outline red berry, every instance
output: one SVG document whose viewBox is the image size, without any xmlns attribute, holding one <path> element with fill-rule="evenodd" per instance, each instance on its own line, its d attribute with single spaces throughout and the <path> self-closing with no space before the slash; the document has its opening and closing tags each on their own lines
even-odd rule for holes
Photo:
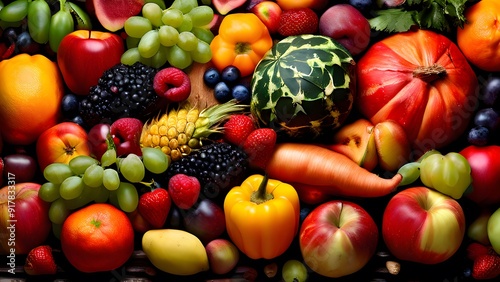
<svg viewBox="0 0 500 282">
<path fill-rule="evenodd" d="M 495 253 L 493 254 L 486 254 L 478 257 L 474 260 L 472 270 L 472 278 L 479 280 L 492 279 L 498 277 L 500 274 L 500 256 Z"/>
<path fill-rule="evenodd" d="M 161 228 L 165 224 L 171 205 L 171 200 L 167 190 L 163 188 L 157 188 L 149 192 L 144 193 L 140 198 L 139 202 L 138 207 L 139 212 L 144 219 L 154 228 Z"/>
<path fill-rule="evenodd" d="M 181 102 L 187 100 L 190 94 L 191 90 L 191 84 L 189 76 L 182 70 L 174 67 L 168 67 L 161 70 L 155 75 L 153 83 L 153 87 L 155 91 L 158 96 L 166 98 L 169 102 Z"/>
<path fill-rule="evenodd" d="M 317 32 L 319 25 L 319 17 L 312 9 L 308 8 L 297 8 L 283 11 L 280 17 L 280 20 L 278 26 L 278 33 L 283 36 L 291 36 L 305 34 L 312 34 Z"/>
<path fill-rule="evenodd" d="M 277 138 L 277 134 L 273 129 L 267 128 L 260 128 L 253 131 L 247 138 L 243 145 L 243 149 L 248 156 L 249 160 L 250 166 L 256 168 L 265 169 L 273 153 Z"/>
<path fill-rule="evenodd" d="M 245 141 L 252 131 L 254 131 L 256 128 L 254 121 L 250 116 L 243 114 L 232 114 L 224 126 L 224 140 L 227 142 L 237 146 L 241 146 Z"/>
<path fill-rule="evenodd" d="M 28 254 L 26 260 L 24 267 L 25 272 L 30 275 L 52 275 L 56 273 L 57 269 L 52 252 L 52 248 L 48 245 L 42 245 L 32 249 Z"/>
<path fill-rule="evenodd" d="M 168 185 L 168 192 L 176 206 L 182 209 L 188 209 L 192 207 L 197 201 L 200 193 L 200 189 L 201 189 L 199 180 L 196 177 L 183 174 L 176 174 L 170 178 Z"/>
</svg>

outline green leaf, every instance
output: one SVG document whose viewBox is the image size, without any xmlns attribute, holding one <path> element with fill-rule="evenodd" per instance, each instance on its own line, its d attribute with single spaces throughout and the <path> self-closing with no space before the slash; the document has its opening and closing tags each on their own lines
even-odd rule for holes
<svg viewBox="0 0 500 282">
<path fill-rule="evenodd" d="M 369 20 L 370 25 L 372 29 L 379 31 L 392 32 L 402 32 L 407 31 L 414 25 L 418 23 L 414 19 L 415 11 L 406 11 L 400 8 L 396 9 L 389 9 L 377 11 L 375 17 Z"/>
</svg>

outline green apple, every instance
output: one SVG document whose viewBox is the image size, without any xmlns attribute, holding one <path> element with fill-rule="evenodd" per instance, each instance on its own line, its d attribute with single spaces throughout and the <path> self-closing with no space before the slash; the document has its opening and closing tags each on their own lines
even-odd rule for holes
<svg viewBox="0 0 500 282">
<path fill-rule="evenodd" d="M 496 253 L 500 254 L 500 208 L 499 208 L 494 212 L 493 212 L 488 221 L 487 229 L 488 235 L 491 245 L 495 251 Z"/>
<path fill-rule="evenodd" d="M 487 229 L 488 221 L 492 213 L 491 211 L 487 210 L 483 210 L 472 222 L 469 226 L 467 230 L 467 236 L 471 239 L 478 242 L 483 244 L 484 245 L 490 245 L 490 242 L 488 236 Z"/>
</svg>

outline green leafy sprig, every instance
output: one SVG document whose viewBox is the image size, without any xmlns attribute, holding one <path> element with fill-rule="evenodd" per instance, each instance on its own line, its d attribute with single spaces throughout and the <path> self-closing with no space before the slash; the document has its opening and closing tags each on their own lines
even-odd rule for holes
<svg viewBox="0 0 500 282">
<path fill-rule="evenodd" d="M 391 33 L 408 31 L 415 26 L 425 29 L 430 29 L 443 32 L 448 32 L 457 27 L 462 27 L 466 21 L 464 14 L 467 5 L 478 1 L 464 0 L 406 0 L 404 4 L 396 8 L 383 9 L 375 11 L 375 16 L 368 20 L 373 30 L 387 32 Z"/>
</svg>

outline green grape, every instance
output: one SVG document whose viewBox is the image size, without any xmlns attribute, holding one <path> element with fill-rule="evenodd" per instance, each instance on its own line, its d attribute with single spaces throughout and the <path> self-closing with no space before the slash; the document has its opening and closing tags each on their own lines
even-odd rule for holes
<svg viewBox="0 0 500 282">
<path fill-rule="evenodd" d="M 210 29 L 206 28 L 197 27 L 193 27 L 191 31 L 197 38 L 209 44 L 210 44 L 214 37 L 214 35 L 212 31 Z"/>
<path fill-rule="evenodd" d="M 110 168 L 106 168 L 103 172 L 103 179 L 102 183 L 104 187 L 108 190 L 117 190 L 120 184 L 120 178 L 118 172 L 114 169 Z"/>
<path fill-rule="evenodd" d="M 161 19 L 164 25 L 170 26 L 176 28 L 177 28 L 182 25 L 183 19 L 183 13 L 178 9 L 172 8 L 171 8 L 164 10 L 162 13 L 162 19 Z"/>
<path fill-rule="evenodd" d="M 70 212 L 70 210 L 66 207 L 65 203 L 65 199 L 59 198 L 50 204 L 49 210 L 48 212 L 50 221 L 54 224 L 63 224 L 63 223 L 68 216 Z"/>
<path fill-rule="evenodd" d="M 94 164 L 87 168 L 85 172 L 82 177 L 83 183 L 88 186 L 93 188 L 97 188 L 103 184 L 103 174 L 104 168 L 98 164 Z"/>
<path fill-rule="evenodd" d="M 42 200 L 48 202 L 52 202 L 56 200 L 60 197 L 59 189 L 59 185 L 51 182 L 47 182 L 43 184 L 42 184 L 40 188 L 39 187 L 38 195 Z"/>
<path fill-rule="evenodd" d="M 199 39 L 192 33 L 188 31 L 184 31 L 179 33 L 177 45 L 179 47 L 185 51 L 191 51 L 196 50 Z"/>
<path fill-rule="evenodd" d="M 146 58 L 142 56 L 141 56 L 139 60 L 139 62 L 143 63 L 144 65 L 151 66 L 152 64 L 152 57 L 148 58 Z"/>
<path fill-rule="evenodd" d="M 175 0 L 171 5 L 172 8 L 175 8 L 180 10 L 184 13 L 189 13 L 193 8 L 198 6 L 198 1 L 196 0 Z"/>
<path fill-rule="evenodd" d="M 169 52 L 169 48 L 162 45 L 161 45 L 157 53 L 152 57 L 151 58 L 151 66 L 155 68 L 160 68 L 167 63 L 168 54 Z"/>
<path fill-rule="evenodd" d="M 108 201 L 110 193 L 110 190 L 103 186 L 97 188 L 94 194 L 94 201 L 97 203 L 104 203 Z"/>
<path fill-rule="evenodd" d="M 116 163 L 117 157 L 117 153 L 115 149 L 108 149 L 101 157 L 101 164 L 103 167 L 107 167 L 115 163 Z"/>
<path fill-rule="evenodd" d="M 177 28 L 179 32 L 187 31 L 191 31 L 193 27 L 193 25 L 192 20 L 190 16 L 186 14 L 183 15 L 183 20 L 180 26 Z"/>
<path fill-rule="evenodd" d="M 116 194 L 118 202 L 120 209 L 126 212 L 130 212 L 134 211 L 137 207 L 139 199 L 138 193 L 136 188 L 133 184 L 125 182 L 120 183 L 120 187 L 116 190 Z"/>
<path fill-rule="evenodd" d="M 141 56 L 139 52 L 137 47 L 135 47 L 127 50 L 122 54 L 120 62 L 123 64 L 128 65 L 132 65 L 135 63 L 140 61 L 141 60 Z"/>
<path fill-rule="evenodd" d="M 402 186 L 410 184 L 417 180 L 420 176 L 420 163 L 418 162 L 411 162 L 404 165 L 399 168 L 398 173 L 402 175 L 404 177 L 399 185 L 400 186 Z"/>
<path fill-rule="evenodd" d="M 176 67 L 180 69 L 184 69 L 191 65 L 193 61 L 189 52 L 186 52 L 176 45 L 173 46 L 169 48 L 168 61 L 170 65 Z"/>
<path fill-rule="evenodd" d="M 282 268 L 282 277 L 284 281 L 285 282 L 304 282 L 308 279 L 308 274 L 307 269 L 303 263 L 297 260 L 291 259 L 293 260 L 290 260 L 286 261 Z"/>
<path fill-rule="evenodd" d="M 166 171 L 170 164 L 170 158 L 158 148 L 144 147 L 142 150 L 142 155 L 143 163 L 146 169 L 151 172 L 156 174 L 160 174 Z"/>
<path fill-rule="evenodd" d="M 127 19 L 124 23 L 124 29 L 127 35 L 136 38 L 140 38 L 146 34 L 147 32 L 152 30 L 153 28 L 152 24 L 149 19 L 139 16 L 132 16 Z"/>
<path fill-rule="evenodd" d="M 93 190 L 97 190 L 95 188 L 85 187 L 84 188 L 81 194 L 77 197 L 73 199 L 67 200 L 65 201 L 65 205 L 68 209 L 72 210 L 77 209 L 86 205 L 94 200 L 93 194 Z"/>
<path fill-rule="evenodd" d="M 74 175 L 73 172 L 68 164 L 60 163 L 54 163 L 50 164 L 44 169 L 43 174 L 46 180 L 55 184 L 60 184 L 67 178 Z"/>
<path fill-rule="evenodd" d="M 126 44 L 127 50 L 132 48 L 136 48 L 137 47 L 139 42 L 140 42 L 140 38 L 136 38 L 131 36 L 127 36 L 125 40 Z"/>
<path fill-rule="evenodd" d="M 157 53 L 160 46 L 160 44 L 158 30 L 151 30 L 146 33 L 141 39 L 137 48 L 138 48 L 139 53 L 142 57 L 146 58 L 150 58 Z"/>
<path fill-rule="evenodd" d="M 74 174 L 75 175 L 80 175 L 84 174 L 87 168 L 94 164 L 98 164 L 98 160 L 89 156 L 84 155 L 80 155 L 73 158 L 72 158 L 68 164 L 71 170 Z"/>
<path fill-rule="evenodd" d="M 158 32 L 160 44 L 166 47 L 169 47 L 174 45 L 178 43 L 179 37 L 179 32 L 175 28 L 171 26 L 164 25 L 159 28 Z"/>
<path fill-rule="evenodd" d="M 191 56 L 193 60 L 193 61 L 204 64 L 205 63 L 209 62 L 212 58 L 212 53 L 209 44 L 201 40 L 198 40 L 197 46 L 195 50 L 191 51 Z"/>
<path fill-rule="evenodd" d="M 62 230 L 62 224 L 56 224 L 52 222 L 52 231 L 54 235 L 57 239 L 60 239 L 60 235 Z"/>
<path fill-rule="evenodd" d="M 119 162 L 119 170 L 123 177 L 130 182 L 135 183 L 142 181 L 145 175 L 145 168 L 143 163 L 140 157 L 135 154 L 129 154 Z"/>
<path fill-rule="evenodd" d="M 161 7 L 159 8 L 163 9 L 161 10 L 166 9 L 166 5 L 164 0 L 147 0 L 144 2 L 149 3 L 155 3 Z"/>
<path fill-rule="evenodd" d="M 79 176 L 70 176 L 61 183 L 60 186 L 59 190 L 61 198 L 65 199 L 66 200 L 73 199 L 79 196 L 82 192 L 85 186 L 81 177 Z"/>
<path fill-rule="evenodd" d="M 1 9 L 0 10 L 0 19 L 1 21 L 10 22 L 15 22 L 23 20 L 26 16 L 27 16 L 29 8 L 29 4 L 28 0 L 18 0 L 10 3 L 5 6 Z"/>
<path fill-rule="evenodd" d="M 143 5 L 142 9 L 142 13 L 143 17 L 147 18 L 154 26 L 158 27 L 162 25 L 163 25 L 162 20 L 162 16 L 163 10 L 158 4 L 149 2 Z"/>
<path fill-rule="evenodd" d="M 117 190 L 112 190 L 114 191 L 109 191 L 109 194 L 108 199 L 109 203 L 116 207 L 116 208 L 120 208 L 118 201 L 117 192 Z"/>
<path fill-rule="evenodd" d="M 204 26 L 208 24 L 212 21 L 214 16 L 214 12 L 212 8 L 206 5 L 200 5 L 202 6 L 195 7 L 187 14 L 191 17 L 193 26 L 195 27 L 199 27 Z"/>
</svg>

